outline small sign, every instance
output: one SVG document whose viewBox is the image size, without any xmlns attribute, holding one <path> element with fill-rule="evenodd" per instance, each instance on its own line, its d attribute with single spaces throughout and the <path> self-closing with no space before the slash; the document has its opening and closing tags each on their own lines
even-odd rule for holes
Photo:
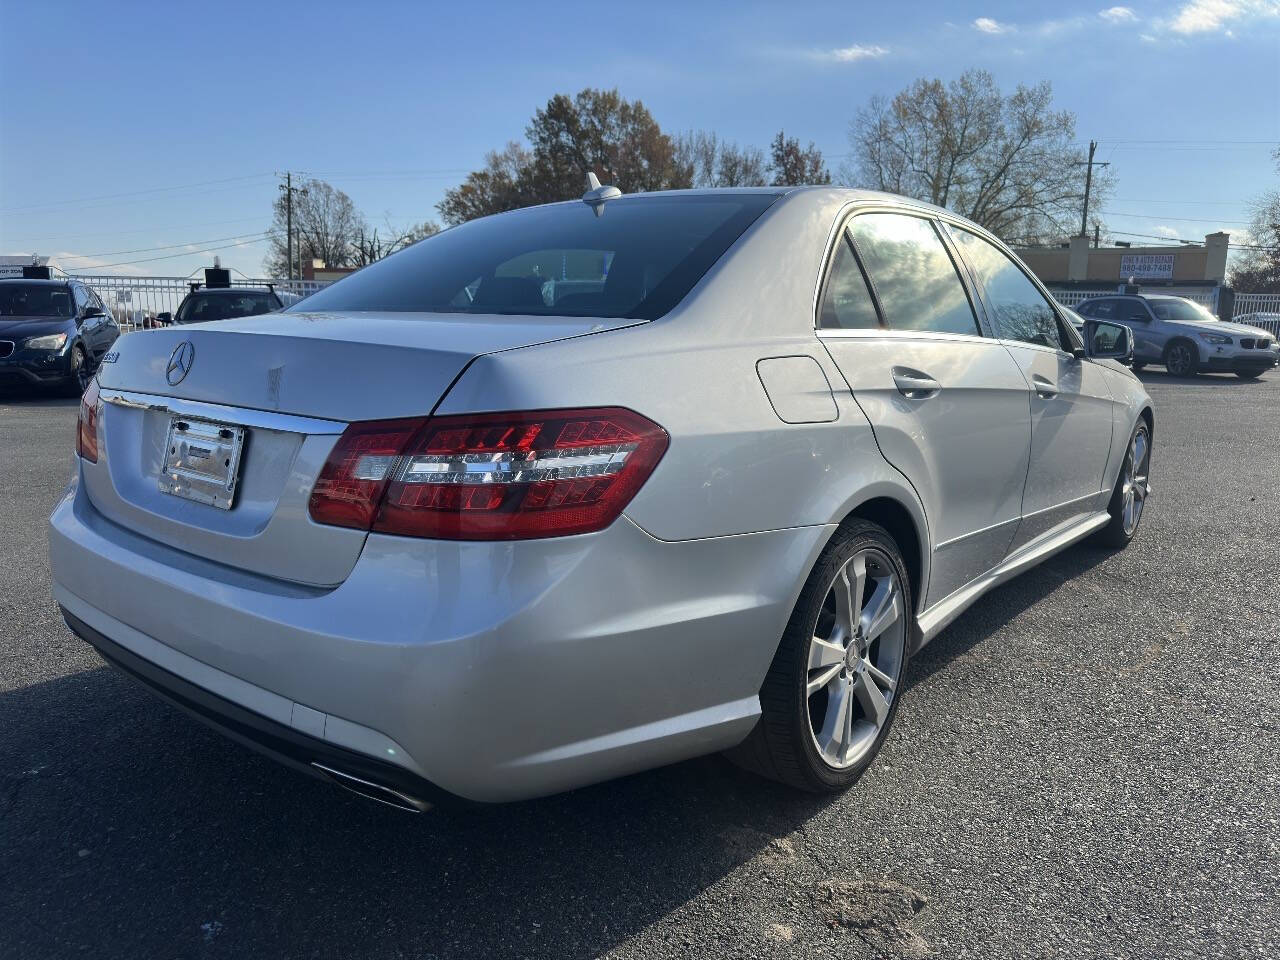
<svg viewBox="0 0 1280 960">
<path fill-rule="evenodd" d="M 131 301 L 132 289 L 120 288 L 115 291 L 117 303 L 130 303 Z"/>
<path fill-rule="evenodd" d="M 1173 274 L 1175 255 L 1171 254 L 1149 255 L 1130 254 L 1121 256 L 1120 279 L 1126 279 L 1132 277 L 1136 279 L 1173 279 Z"/>
</svg>

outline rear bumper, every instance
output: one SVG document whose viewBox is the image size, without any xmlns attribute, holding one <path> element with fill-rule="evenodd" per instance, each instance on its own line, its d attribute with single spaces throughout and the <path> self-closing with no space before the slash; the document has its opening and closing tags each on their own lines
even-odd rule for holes
<svg viewBox="0 0 1280 960">
<path fill-rule="evenodd" d="M 350 754 L 403 770 L 418 791 L 426 783 L 470 800 L 504 801 L 546 794 L 732 746 L 748 733 L 759 715 L 758 691 L 803 579 L 832 529 L 822 526 L 675 543 L 656 540 L 624 517 L 600 534 L 514 543 L 461 543 L 371 535 L 348 579 L 333 589 L 302 587 L 224 567 L 139 536 L 103 518 L 75 482 L 50 517 L 50 555 L 55 597 L 72 618 L 130 655 L 275 726 L 267 751 L 302 766 L 312 762 L 276 745 L 280 728 L 323 745 Z M 213 721 L 247 742 L 256 738 Z"/>
<path fill-rule="evenodd" d="M 106 661 L 134 678 L 163 699 L 188 713 L 229 738 L 249 746 L 282 763 L 318 777 L 317 765 L 344 772 L 382 786 L 425 806 L 449 798 L 439 788 L 401 766 L 335 745 L 254 712 L 196 685 L 140 656 L 86 624 L 63 607 L 61 613 L 72 632 L 95 648 Z"/>
</svg>

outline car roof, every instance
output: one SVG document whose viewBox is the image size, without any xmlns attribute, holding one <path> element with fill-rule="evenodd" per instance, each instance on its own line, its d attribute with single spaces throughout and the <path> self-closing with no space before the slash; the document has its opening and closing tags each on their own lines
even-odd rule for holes
<svg viewBox="0 0 1280 960">
<path fill-rule="evenodd" d="M 248 293 L 271 293 L 275 291 L 267 287 L 254 287 L 238 286 L 236 287 L 201 287 L 190 292 L 189 296 L 208 294 L 215 295 L 226 295 Z"/>
<path fill-rule="evenodd" d="M 19 282 L 26 284 L 35 284 L 53 286 L 68 286 L 75 282 L 82 282 L 69 279 L 45 279 L 14 277 L 7 277 L 5 278 L 0 278 L 0 283 Z"/>
</svg>

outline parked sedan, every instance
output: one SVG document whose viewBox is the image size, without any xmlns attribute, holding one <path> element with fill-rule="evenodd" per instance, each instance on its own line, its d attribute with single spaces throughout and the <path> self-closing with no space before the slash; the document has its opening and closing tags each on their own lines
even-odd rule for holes
<svg viewBox="0 0 1280 960">
<path fill-rule="evenodd" d="M 50 519 L 54 594 L 71 629 L 128 672 L 209 724 L 286 762 L 373 798 L 415 811 L 445 793 L 481 801 L 515 801 L 723 749 L 749 768 L 807 791 L 843 790 L 871 763 L 897 714 L 910 657 L 986 591 L 1089 535 L 1121 548 L 1136 535 L 1148 494 L 1154 412 L 1142 385 L 1118 362 L 1132 347 L 1127 328 L 1091 323 L 1087 347 L 1034 276 L 990 233 L 943 210 L 889 195 L 820 187 L 587 196 L 480 219 L 436 235 L 348 277 L 282 313 L 127 337 L 82 402 L 74 478 Z M 543 285 L 554 274 L 577 288 L 548 305 Z"/>
<path fill-rule="evenodd" d="M 82 282 L 63 279 L 2 279 L 0 283 L 0 385 L 57 389 L 78 397 L 89 381 L 94 369 L 118 338 L 120 329 L 95 292 Z"/>
</svg>

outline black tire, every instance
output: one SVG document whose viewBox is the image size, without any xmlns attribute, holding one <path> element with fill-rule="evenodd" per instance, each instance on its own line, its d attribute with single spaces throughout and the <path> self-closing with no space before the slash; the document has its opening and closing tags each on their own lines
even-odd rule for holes
<svg viewBox="0 0 1280 960">
<path fill-rule="evenodd" d="M 1180 377 L 1193 377 L 1198 373 L 1199 361 L 1197 347 L 1188 340 L 1177 339 L 1170 342 L 1166 348 L 1164 355 L 1164 363 L 1169 374 Z"/>
<path fill-rule="evenodd" d="M 83 347 L 78 343 L 73 346 L 71 354 L 71 371 L 64 385 L 64 390 L 67 396 L 78 397 L 82 396 L 92 376 L 89 361 Z"/>
<path fill-rule="evenodd" d="M 898 546 L 888 532 L 876 524 L 862 520 L 851 520 L 842 525 L 824 550 L 802 590 L 760 692 L 762 717 L 747 739 L 728 754 L 735 763 L 755 773 L 810 792 L 838 792 L 850 787 L 873 760 L 890 731 L 901 697 L 914 627 L 914 609 L 909 578 Z M 811 699 L 806 689 L 810 679 L 810 646 L 825 610 L 830 617 L 830 597 L 837 576 L 859 553 L 868 558 L 867 582 L 873 582 L 871 564 L 884 575 L 891 573 L 900 589 L 902 640 L 895 683 L 882 725 L 872 735 L 873 721 L 867 729 L 869 714 L 863 719 L 864 743 L 851 765 L 838 768 L 827 761 L 818 750 L 817 734 L 811 725 Z M 862 612 L 870 611 L 870 594 L 862 599 Z M 878 640 L 873 637 L 865 652 L 869 659 Z M 825 697 L 820 690 L 814 697 Z"/>
<path fill-rule="evenodd" d="M 1259 379 L 1262 375 L 1263 371 L 1249 371 L 1237 370 L 1235 372 L 1237 377 L 1243 380 L 1252 381 Z"/>
<path fill-rule="evenodd" d="M 1145 419 L 1140 418 L 1131 438 L 1108 508 L 1111 519 L 1096 535 L 1096 541 L 1104 546 L 1116 549 L 1124 549 L 1137 534 L 1147 498 L 1152 446 L 1150 429 Z M 1140 501 L 1131 528 L 1127 519 L 1128 501 L 1126 487 L 1130 483 L 1137 487 L 1135 494 Z M 1145 438 L 1138 463 L 1133 463 L 1140 435 Z"/>
<path fill-rule="evenodd" d="M 1136 362 L 1136 361 L 1131 364 L 1131 369 L 1135 372 L 1139 372 L 1144 369 L 1148 365 L 1144 362 Z"/>
</svg>

